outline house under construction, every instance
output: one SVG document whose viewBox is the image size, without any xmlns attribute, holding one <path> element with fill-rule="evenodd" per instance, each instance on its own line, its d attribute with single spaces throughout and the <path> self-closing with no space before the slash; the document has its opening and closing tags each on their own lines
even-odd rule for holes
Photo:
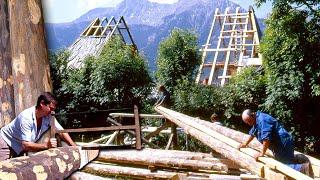
<svg viewBox="0 0 320 180">
<path fill-rule="evenodd" d="M 261 34 L 252 6 L 249 8 L 248 12 L 241 12 L 239 7 L 233 12 L 228 8 L 222 13 L 216 8 L 211 28 L 205 46 L 201 49 L 202 55 L 202 61 L 196 78 L 196 82 L 208 85 L 212 85 L 223 86 L 234 75 L 240 71 L 242 67 L 251 65 L 256 66 L 261 66 L 262 62 L 262 58 L 259 52 L 259 45 Z"/>
<path fill-rule="evenodd" d="M 111 38 L 115 36 L 119 36 L 127 45 L 131 45 L 134 51 L 137 51 L 137 48 L 134 42 L 125 19 L 121 16 L 118 21 L 114 16 L 109 19 L 105 18 L 97 18 L 90 23 L 81 34 L 79 38 L 68 48 L 70 55 L 68 59 L 68 66 L 72 68 L 77 68 L 81 67 L 83 61 L 86 57 L 91 56 L 98 56 L 101 52 L 104 46 Z"/>
</svg>

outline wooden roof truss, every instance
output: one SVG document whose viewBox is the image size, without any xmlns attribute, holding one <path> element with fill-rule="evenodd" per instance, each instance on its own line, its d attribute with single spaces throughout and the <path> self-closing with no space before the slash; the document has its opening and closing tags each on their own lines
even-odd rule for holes
<svg viewBox="0 0 320 180">
<path fill-rule="evenodd" d="M 211 28 L 205 46 L 199 51 L 202 51 L 202 60 L 196 80 L 197 84 L 203 82 L 204 84 L 222 86 L 227 83 L 230 77 L 240 71 L 242 67 L 252 65 L 261 66 L 261 54 L 258 52 L 260 39 L 260 34 L 259 29 L 254 12 L 252 7 L 250 7 L 248 12 L 241 12 L 239 6 L 233 14 L 228 7 L 223 14 L 220 13 L 218 7 L 215 12 Z"/>
<path fill-rule="evenodd" d="M 74 68 L 78 68 L 82 66 L 82 62 L 86 57 L 91 56 L 98 56 L 101 52 L 104 46 L 109 40 L 111 37 L 118 36 L 122 39 L 125 44 L 132 46 L 133 51 L 137 53 L 137 47 L 133 40 L 132 36 L 130 32 L 127 24 L 122 15 L 118 21 L 112 16 L 110 19 L 104 18 L 101 19 L 99 18 L 94 19 L 85 29 L 81 34 L 79 38 L 68 48 L 70 55 L 68 61 L 68 66 Z"/>
</svg>

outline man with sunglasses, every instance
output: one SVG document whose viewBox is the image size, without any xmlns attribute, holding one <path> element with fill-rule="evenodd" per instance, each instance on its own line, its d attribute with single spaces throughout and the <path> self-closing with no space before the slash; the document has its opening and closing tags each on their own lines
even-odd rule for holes
<svg viewBox="0 0 320 180">
<path fill-rule="evenodd" d="M 45 143 L 36 143 L 37 140 L 40 139 L 44 132 L 46 132 L 50 127 L 50 122 L 52 118 L 51 114 L 56 108 L 57 102 L 54 97 L 50 92 L 44 92 L 38 97 L 36 106 L 31 107 L 22 111 L 12 122 L 0 129 L 0 160 L 4 160 L 12 157 L 16 157 L 21 155 L 26 152 L 35 152 L 52 148 L 57 147 L 57 142 L 55 138 L 51 138 Z M 59 133 L 60 137 L 67 143 L 72 146 L 77 146 L 74 142 L 68 134 L 69 133 Z M 63 129 L 61 125 L 55 120 L 55 128 L 59 130 Z"/>
</svg>

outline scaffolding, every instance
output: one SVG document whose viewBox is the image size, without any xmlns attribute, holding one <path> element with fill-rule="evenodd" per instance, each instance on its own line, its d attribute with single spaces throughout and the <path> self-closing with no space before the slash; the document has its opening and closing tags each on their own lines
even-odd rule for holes
<svg viewBox="0 0 320 180">
<path fill-rule="evenodd" d="M 200 51 L 202 52 L 202 61 L 196 79 L 196 83 L 201 83 L 207 85 L 211 85 L 222 86 L 227 83 L 232 76 L 241 71 L 241 68 L 251 65 L 256 66 L 261 66 L 262 62 L 262 58 L 259 52 L 259 45 L 261 34 L 252 6 L 249 8 L 248 12 L 241 12 L 239 6 L 234 13 L 230 12 L 230 8 L 227 8 L 223 14 L 220 13 L 218 8 L 216 9 L 210 31 L 206 43 Z"/>
</svg>

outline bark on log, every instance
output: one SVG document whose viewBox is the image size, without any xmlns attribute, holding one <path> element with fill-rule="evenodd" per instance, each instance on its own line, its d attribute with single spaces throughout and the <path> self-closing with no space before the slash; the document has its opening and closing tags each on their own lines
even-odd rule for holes
<svg viewBox="0 0 320 180">
<path fill-rule="evenodd" d="M 150 166 L 162 167 L 169 168 L 181 168 L 194 171 L 200 170 L 206 170 L 223 171 L 227 173 L 228 169 L 227 165 L 223 164 L 219 159 L 213 159 L 210 161 L 200 159 L 196 160 L 193 160 L 184 156 L 180 156 L 180 158 L 176 156 L 168 157 L 167 155 L 172 153 L 165 151 L 161 151 L 157 153 L 153 150 L 145 149 L 140 151 L 132 150 L 105 151 L 101 152 L 97 159 L 97 160 L 102 162 L 117 163 L 127 163 L 139 165 Z"/>
<path fill-rule="evenodd" d="M 84 172 L 96 175 L 103 176 L 122 176 L 131 179 L 172 179 L 176 178 L 177 174 L 177 173 L 172 172 L 160 171 L 152 172 L 149 170 L 140 168 L 126 167 L 115 165 L 110 164 L 94 163 L 90 163 L 85 167 L 83 168 L 82 172 Z"/>
<path fill-rule="evenodd" d="M 98 155 L 98 151 L 92 151 L 88 154 L 86 154 L 90 151 L 79 150 L 79 147 L 62 147 L 58 148 L 50 149 L 45 151 L 39 152 L 30 156 L 27 156 L 10 159 L 0 162 L 0 168 L 1 170 L 0 175 L 0 179 L 62 179 L 67 177 L 75 171 L 79 169 L 85 163 L 87 163 L 93 159 Z"/>
<path fill-rule="evenodd" d="M 10 20 L 10 36 L 12 60 L 12 67 L 14 83 L 14 89 L 15 113 L 18 114 L 23 110 L 35 104 L 38 96 L 44 91 L 52 91 L 52 85 L 50 77 L 50 71 L 47 50 L 41 4 L 41 0 L 27 0 L 23 1 L 13 0 L 8 0 Z"/>
<path fill-rule="evenodd" d="M 8 7 L 7 0 L 0 0 L 0 109 L 0 128 L 9 123 L 13 119 L 15 115 L 14 106 L 13 83 L 11 59 L 10 37 L 9 20 Z"/>
<path fill-rule="evenodd" d="M 200 127 L 196 128 L 190 124 L 197 124 L 189 120 L 191 117 L 182 114 L 160 106 L 154 108 L 157 112 L 163 115 L 168 119 L 184 129 L 186 133 L 190 134 L 217 152 L 234 161 L 241 166 L 260 176 L 263 176 L 263 164 L 255 161 L 252 157 L 246 154 L 235 149 L 234 146 L 239 146 L 232 142 L 232 146 L 226 143 L 221 141 L 220 136 L 218 141 L 217 137 L 213 137 L 214 131 L 210 130 L 203 125 Z M 207 129 L 208 133 L 201 131 Z M 187 124 L 185 121 L 189 121 L 191 122 Z M 203 130 L 198 129 L 201 128 Z"/>
</svg>

